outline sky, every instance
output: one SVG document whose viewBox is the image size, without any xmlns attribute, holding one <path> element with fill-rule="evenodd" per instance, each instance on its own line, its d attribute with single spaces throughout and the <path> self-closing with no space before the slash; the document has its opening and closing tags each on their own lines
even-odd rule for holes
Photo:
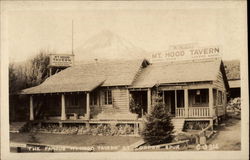
<svg viewBox="0 0 250 160">
<path fill-rule="evenodd" d="M 247 54 L 246 45 L 246 3 L 243 1 L 218 1 L 220 2 L 213 1 L 201 2 L 203 1 L 183 2 L 164 1 L 152 2 L 145 1 L 143 2 L 103 2 L 99 1 L 95 2 L 87 2 L 77 1 L 73 2 L 65 1 L 51 1 L 43 2 L 39 1 L 29 2 L 14 1 L 14 2 L 7 1 L 2 4 L 3 11 L 1 28 L 4 33 L 2 40 L 2 44 L 6 49 L 4 54 L 8 54 L 10 61 L 23 61 L 35 55 L 42 49 L 46 49 L 60 53 L 71 53 L 72 43 L 72 19 L 74 22 L 74 49 L 80 48 L 84 42 L 94 35 L 104 30 L 109 30 L 129 41 L 138 47 L 150 52 L 168 49 L 170 45 L 192 43 L 196 43 L 202 46 L 220 46 L 223 51 L 223 60 L 240 59 L 243 54 Z"/>
</svg>

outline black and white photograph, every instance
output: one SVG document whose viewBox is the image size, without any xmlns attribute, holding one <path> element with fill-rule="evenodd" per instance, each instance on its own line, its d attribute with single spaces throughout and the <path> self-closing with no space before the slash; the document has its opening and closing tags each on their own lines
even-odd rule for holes
<svg viewBox="0 0 250 160">
<path fill-rule="evenodd" d="M 248 159 L 249 153 L 249 121 L 248 70 L 247 28 L 247 1 L 233 1 L 73 1 L 1 1 L 1 151 L 1 159 L 53 159 L 193 159 Z"/>
</svg>

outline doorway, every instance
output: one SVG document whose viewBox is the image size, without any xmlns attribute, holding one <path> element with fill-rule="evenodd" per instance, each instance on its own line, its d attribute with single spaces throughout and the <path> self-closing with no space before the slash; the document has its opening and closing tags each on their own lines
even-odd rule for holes
<svg viewBox="0 0 250 160">
<path fill-rule="evenodd" d="M 140 118 L 147 113 L 148 113 L 147 106 L 147 91 L 130 91 L 130 110 L 133 114 L 134 113 L 138 114 L 139 118 Z"/>
<path fill-rule="evenodd" d="M 169 111 L 171 115 L 175 115 L 176 113 L 176 108 L 184 108 L 184 90 L 171 90 L 167 91 L 163 91 L 164 93 L 164 99 L 165 105 Z"/>
<path fill-rule="evenodd" d="M 164 96 L 165 104 L 169 111 L 172 115 L 175 115 L 175 91 L 164 91 Z"/>
</svg>

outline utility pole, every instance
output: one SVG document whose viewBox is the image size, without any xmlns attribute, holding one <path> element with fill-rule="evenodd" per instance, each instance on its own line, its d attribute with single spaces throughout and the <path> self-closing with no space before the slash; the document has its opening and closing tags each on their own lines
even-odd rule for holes
<svg viewBox="0 0 250 160">
<path fill-rule="evenodd" d="M 74 55 L 74 21 L 72 19 L 72 55 Z"/>
</svg>

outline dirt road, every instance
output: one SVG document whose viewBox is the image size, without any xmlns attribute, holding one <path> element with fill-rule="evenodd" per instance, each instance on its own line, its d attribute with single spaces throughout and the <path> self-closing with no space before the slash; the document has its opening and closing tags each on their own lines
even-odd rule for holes
<svg viewBox="0 0 250 160">
<path fill-rule="evenodd" d="M 224 122 L 224 125 L 219 126 L 217 134 L 212 138 L 208 141 L 208 144 L 213 144 L 218 145 L 218 150 L 236 150 L 236 151 L 241 149 L 241 120 L 235 119 L 229 119 Z"/>
</svg>

